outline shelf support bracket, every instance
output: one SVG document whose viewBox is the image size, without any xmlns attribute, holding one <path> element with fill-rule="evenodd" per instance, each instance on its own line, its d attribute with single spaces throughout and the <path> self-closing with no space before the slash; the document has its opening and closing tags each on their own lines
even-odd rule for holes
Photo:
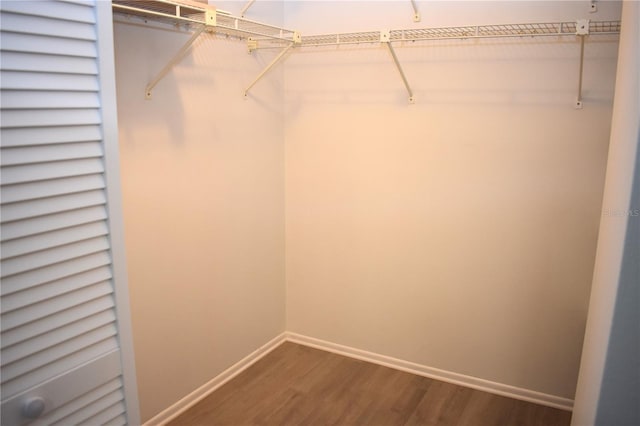
<svg viewBox="0 0 640 426">
<path fill-rule="evenodd" d="M 152 97 L 152 90 L 159 82 L 171 69 L 177 62 L 179 62 L 195 41 L 207 27 L 206 25 L 203 25 L 195 31 L 189 39 L 175 55 L 171 59 L 159 73 L 151 81 L 145 88 L 145 99 L 150 100 Z"/>
<path fill-rule="evenodd" d="M 576 109 L 582 109 L 583 105 L 582 98 L 583 71 L 584 65 L 584 52 L 585 36 L 581 34 L 580 39 L 580 56 L 579 71 L 578 80 L 577 99 L 575 105 Z"/>
<path fill-rule="evenodd" d="M 247 11 L 253 4 L 256 0 L 249 0 L 241 10 L 240 13 L 241 17 L 245 17 L 245 15 Z"/>
<path fill-rule="evenodd" d="M 290 49 L 297 45 L 301 44 L 301 36 L 299 32 L 295 32 L 293 42 L 285 47 L 263 70 L 248 86 L 244 91 L 244 95 L 246 100 L 248 93 L 262 77 L 267 74 L 270 69 L 274 67 L 277 63 L 281 61 Z"/>
<path fill-rule="evenodd" d="M 411 4 L 414 12 L 413 17 L 413 22 L 420 22 L 421 20 L 421 15 L 417 7 L 416 1 L 415 0 L 411 0 Z"/>
<path fill-rule="evenodd" d="M 380 36 L 380 41 L 387 46 L 405 86 L 407 91 L 409 95 L 409 103 L 414 104 L 415 100 L 413 92 L 406 77 L 392 45 L 390 39 L 390 31 L 381 31 Z"/>
<path fill-rule="evenodd" d="M 585 39 L 589 32 L 589 20 L 578 20 L 576 24 L 576 33 L 580 40 L 580 52 L 579 67 L 578 80 L 577 97 L 575 105 L 576 109 L 583 109 L 582 93 L 583 77 L 584 61 L 584 57 Z"/>
</svg>

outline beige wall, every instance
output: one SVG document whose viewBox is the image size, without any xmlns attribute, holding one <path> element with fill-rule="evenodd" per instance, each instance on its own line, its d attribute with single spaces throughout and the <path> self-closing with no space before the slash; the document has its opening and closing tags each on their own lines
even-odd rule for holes
<svg viewBox="0 0 640 426">
<path fill-rule="evenodd" d="M 575 110 L 579 46 L 575 40 L 504 40 L 440 42 L 396 49 L 418 101 L 408 106 L 406 93 L 388 52 L 381 47 L 360 46 L 305 50 L 288 59 L 285 72 L 287 327 L 290 331 L 450 371 L 567 398 L 573 398 L 581 350 L 600 215 L 615 73 L 617 43 L 614 38 L 587 42 L 583 110 Z M 423 21 L 412 25 L 410 5 L 396 2 L 292 2 L 285 5 L 286 22 L 306 33 L 428 26 L 619 18 L 620 4 L 598 2 L 599 13 L 589 15 L 586 2 L 478 2 L 420 3 Z"/>
<path fill-rule="evenodd" d="M 146 420 L 179 400 L 280 333 L 285 330 L 283 189 L 282 72 L 277 70 L 254 88 L 252 100 L 243 100 L 243 89 L 273 56 L 273 52 L 249 56 L 243 43 L 204 38 L 156 88 L 151 101 L 143 100 L 144 86 L 188 37 L 174 32 L 116 23 L 115 36 L 125 232 L 136 362 L 142 421 Z M 282 20 L 282 7 L 278 4 L 267 20 Z"/>
</svg>

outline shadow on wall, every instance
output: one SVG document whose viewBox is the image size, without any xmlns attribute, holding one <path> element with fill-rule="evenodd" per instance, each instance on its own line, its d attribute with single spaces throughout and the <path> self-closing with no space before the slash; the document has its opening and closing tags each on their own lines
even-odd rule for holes
<svg viewBox="0 0 640 426">
<path fill-rule="evenodd" d="M 144 134 L 146 129 L 153 129 L 153 134 L 160 134 L 172 144 L 181 147 L 193 132 L 183 126 L 190 121 L 205 121 L 206 133 L 196 132 L 211 141 L 219 140 L 221 129 L 237 122 L 243 123 L 258 110 L 280 115 L 282 107 L 281 103 L 273 101 L 272 93 L 282 93 L 284 89 L 281 78 L 271 76 L 279 71 L 272 69 L 250 93 L 246 103 L 243 91 L 277 53 L 269 50 L 255 52 L 251 55 L 245 55 L 246 45 L 242 41 L 213 34 L 202 34 L 157 84 L 152 91 L 152 99 L 145 100 L 145 87 L 173 58 L 190 37 L 190 33 L 128 22 L 115 25 L 116 76 L 121 136 L 129 144 L 135 144 L 136 135 Z M 232 124 L 228 119 L 223 125 L 217 119 L 220 111 L 228 109 L 237 113 Z M 128 69 L 127 75 L 119 74 Z M 134 116 L 135 120 L 123 118 Z M 204 104 L 211 108 L 202 108 Z"/>
<path fill-rule="evenodd" d="M 567 90 L 563 91 L 518 91 L 478 90 L 474 91 L 464 90 L 444 90 L 431 89 L 422 91 L 415 91 L 416 105 L 433 105 L 462 107 L 501 106 L 552 106 L 574 108 L 575 92 Z M 293 111 L 308 104 L 339 105 L 378 105 L 383 104 L 395 107 L 401 107 L 408 104 L 408 95 L 402 86 L 394 90 L 313 90 L 303 89 L 294 91 L 290 89 L 287 94 L 287 111 Z M 611 104 L 611 99 L 606 97 L 605 93 L 588 93 L 582 96 L 584 104 L 589 105 L 607 106 Z"/>
<path fill-rule="evenodd" d="M 132 22 L 120 23 L 116 21 L 114 34 L 115 42 L 116 81 L 118 97 L 119 129 L 129 144 L 135 144 L 135 134 L 146 128 L 164 129 L 171 143 L 178 145 L 184 142 L 185 102 L 182 98 L 178 81 L 183 70 L 195 68 L 194 53 L 203 42 L 202 38 L 197 39 L 191 48 L 178 60 L 176 64 L 156 85 L 149 100 L 145 98 L 146 88 L 149 83 L 173 57 L 190 37 L 189 32 L 172 30 L 155 26 L 152 31 L 158 31 L 158 35 L 167 34 L 172 37 L 146 37 L 143 46 L 132 33 L 136 31 L 151 31 L 148 24 Z M 124 67 L 119 65 L 123 58 L 135 58 L 136 64 L 127 66 L 127 70 L 134 70 L 125 76 L 120 74 Z M 215 82 L 210 77 L 207 82 L 202 79 L 196 83 L 211 85 Z M 121 117 L 135 114 L 135 120 L 124 119 Z M 167 102 L 171 104 L 171 108 L 166 107 Z M 179 38 L 176 33 L 181 33 Z"/>
</svg>

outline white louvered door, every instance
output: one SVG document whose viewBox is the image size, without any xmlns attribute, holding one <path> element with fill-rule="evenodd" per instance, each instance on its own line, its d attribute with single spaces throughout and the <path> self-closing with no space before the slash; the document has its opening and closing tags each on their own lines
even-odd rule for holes
<svg viewBox="0 0 640 426">
<path fill-rule="evenodd" d="M 113 86 L 111 29 L 110 2 L 70 1 L 23 1 L 1 0 L 0 5 L 0 95 L 1 271 L 1 371 L 2 425 L 41 424 L 101 424 L 118 425 L 137 422 L 137 403 L 131 365 L 123 369 L 123 358 L 132 362 L 130 341 L 123 340 L 122 326 L 128 327 L 126 285 L 119 282 L 122 266 L 114 264 L 114 226 L 121 226 L 113 205 L 119 206 L 118 196 L 117 159 L 113 168 L 108 153 L 117 149 Z M 127 328 L 123 337 L 131 338 Z"/>
</svg>

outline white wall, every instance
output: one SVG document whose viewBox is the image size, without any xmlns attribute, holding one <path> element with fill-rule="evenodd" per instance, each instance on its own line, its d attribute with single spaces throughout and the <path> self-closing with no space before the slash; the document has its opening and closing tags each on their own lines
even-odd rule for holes
<svg viewBox="0 0 640 426">
<path fill-rule="evenodd" d="M 282 70 L 275 70 L 253 89 L 251 100 L 243 100 L 243 91 L 275 53 L 269 51 L 249 56 L 243 43 L 204 37 L 167 77 L 158 84 L 150 102 L 143 99 L 145 85 L 189 36 L 184 34 L 121 23 L 115 25 L 115 39 L 125 233 L 135 351 L 142 421 L 148 420 L 285 330 L 283 149 L 282 114 Z M 282 4 L 257 4 L 252 15 L 271 22 L 282 21 Z M 243 5 L 233 3 L 223 8 L 236 12 Z"/>
<path fill-rule="evenodd" d="M 628 1 L 624 5 L 614 108 L 601 223 L 587 325 L 572 425 L 631 425 L 640 423 L 640 410 L 638 403 L 640 388 L 640 320 L 638 310 L 640 303 L 639 276 L 640 204 L 640 153 L 638 147 L 640 136 L 640 3 Z"/>
<path fill-rule="evenodd" d="M 611 113 L 617 49 L 616 37 L 587 42 L 584 81 L 584 110 L 575 110 L 579 45 L 575 40 L 502 40 L 437 42 L 396 49 L 416 96 L 416 105 L 408 105 L 406 93 L 388 52 L 383 47 L 357 46 L 325 49 L 309 48 L 289 57 L 285 69 L 287 328 L 297 333 L 430 366 L 566 398 L 574 396 L 592 274 L 601 205 Z M 322 2 L 285 2 L 286 24 L 308 33 L 454 25 L 620 18 L 620 4 L 598 1 L 599 13 L 588 14 L 588 2 L 420 2 L 423 21 L 413 25 L 410 2 Z"/>
</svg>

